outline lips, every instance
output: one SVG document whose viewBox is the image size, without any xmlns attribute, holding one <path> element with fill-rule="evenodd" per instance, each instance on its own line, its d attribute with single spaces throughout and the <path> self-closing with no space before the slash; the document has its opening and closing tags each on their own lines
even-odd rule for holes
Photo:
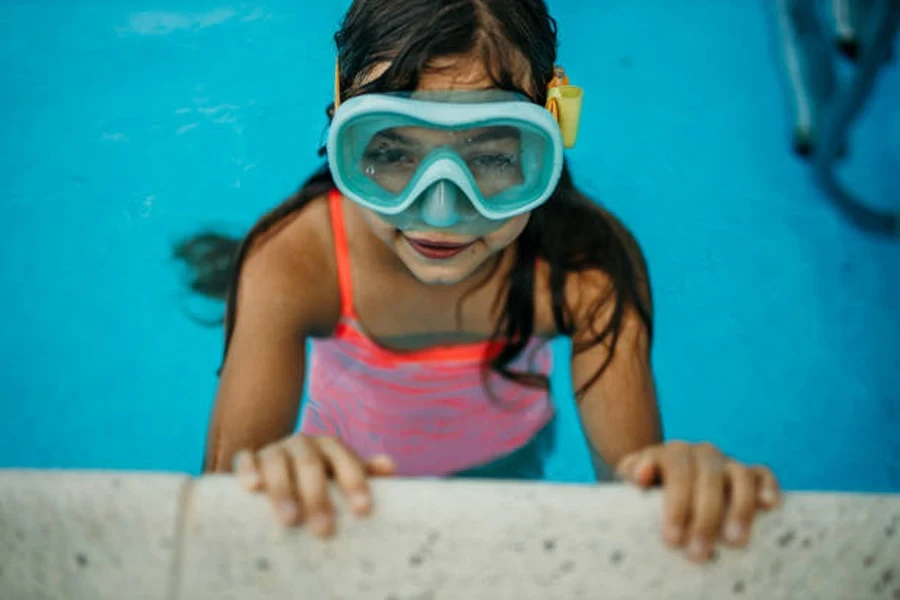
<svg viewBox="0 0 900 600">
<path fill-rule="evenodd" d="M 445 260 L 456 256 L 472 245 L 474 241 L 465 243 L 442 241 L 426 239 L 417 239 L 406 237 L 405 238 L 409 245 L 418 253 L 426 258 L 436 260 Z"/>
</svg>

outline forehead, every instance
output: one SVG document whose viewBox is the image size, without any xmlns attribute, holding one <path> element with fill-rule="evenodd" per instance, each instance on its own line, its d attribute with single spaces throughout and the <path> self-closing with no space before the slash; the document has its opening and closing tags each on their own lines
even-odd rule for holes
<svg viewBox="0 0 900 600">
<path fill-rule="evenodd" d="M 497 87 L 481 56 L 473 53 L 464 55 L 439 57 L 431 60 L 419 75 L 418 91 L 439 91 L 493 89 Z M 517 84 L 530 95 L 533 91 L 526 74 L 528 69 L 515 69 Z M 360 84 L 365 84 L 375 80 L 387 70 L 389 63 L 382 63 L 373 68 Z"/>
<path fill-rule="evenodd" d="M 496 86 L 481 59 L 465 56 L 461 57 L 444 57 L 431 61 L 426 69 L 420 74 L 418 90 L 423 91 L 458 90 L 490 89 Z"/>
</svg>

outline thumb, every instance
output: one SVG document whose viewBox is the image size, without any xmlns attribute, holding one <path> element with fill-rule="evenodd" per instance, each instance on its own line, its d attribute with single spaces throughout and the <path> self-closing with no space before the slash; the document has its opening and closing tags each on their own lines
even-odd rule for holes
<svg viewBox="0 0 900 600">
<path fill-rule="evenodd" d="M 381 454 L 373 457 L 366 463 L 368 473 L 373 476 L 390 476 L 394 474 L 396 470 L 396 466 L 393 460 L 390 456 Z"/>
<path fill-rule="evenodd" d="M 617 474 L 625 481 L 643 487 L 649 487 L 654 485 L 658 481 L 660 474 L 658 460 L 652 453 L 644 451 L 639 451 L 629 455 L 619 462 L 616 469 Z"/>
</svg>

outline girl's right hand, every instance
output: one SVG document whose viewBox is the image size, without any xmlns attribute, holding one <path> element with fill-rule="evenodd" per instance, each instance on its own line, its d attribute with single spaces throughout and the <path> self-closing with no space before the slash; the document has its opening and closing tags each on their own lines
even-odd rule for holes
<svg viewBox="0 0 900 600">
<path fill-rule="evenodd" d="M 335 516 L 329 493 L 329 478 L 333 477 L 345 495 L 353 512 L 360 516 L 369 514 L 372 504 L 367 479 L 371 476 L 388 476 L 394 474 L 394 464 L 388 456 L 377 456 L 366 462 L 359 458 L 340 441 L 332 437 L 315 437 L 297 434 L 275 442 L 256 452 L 241 450 L 234 456 L 234 470 L 240 484 L 249 491 L 267 493 L 279 517 L 286 526 L 306 525 L 317 537 L 328 537 L 335 530 Z"/>
</svg>

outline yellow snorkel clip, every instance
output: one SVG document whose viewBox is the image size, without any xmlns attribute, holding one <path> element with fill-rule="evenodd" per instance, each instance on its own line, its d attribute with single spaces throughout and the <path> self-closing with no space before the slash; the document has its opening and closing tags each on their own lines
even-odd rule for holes
<svg viewBox="0 0 900 600">
<path fill-rule="evenodd" d="M 558 122 L 563 139 L 564 147 L 568 149 L 575 147 L 579 126 L 584 92 L 582 88 L 570 84 L 568 77 L 562 67 L 557 65 L 554 69 L 554 76 L 548 84 L 548 90 L 546 108 Z"/>
</svg>

